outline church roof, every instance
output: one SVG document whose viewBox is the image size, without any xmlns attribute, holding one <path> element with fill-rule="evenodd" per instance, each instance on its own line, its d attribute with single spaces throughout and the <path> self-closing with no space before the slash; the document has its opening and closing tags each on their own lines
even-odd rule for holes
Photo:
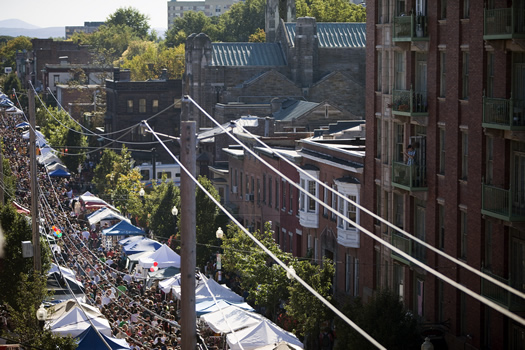
<svg viewBox="0 0 525 350">
<path fill-rule="evenodd" d="M 302 116 L 318 106 L 320 103 L 306 101 L 296 100 L 288 100 L 284 102 L 283 101 L 281 109 L 273 114 L 274 119 L 277 121 L 292 121 Z"/>
<path fill-rule="evenodd" d="M 212 43 L 212 59 L 211 66 L 283 66 L 287 64 L 282 50 L 280 44 L 276 43 Z"/>
<path fill-rule="evenodd" d="M 320 48 L 364 48 L 366 45 L 366 23 L 346 22 L 344 23 L 317 23 L 317 34 Z M 294 43 L 295 35 L 296 23 L 285 23 L 287 34 L 291 42 Z"/>
</svg>

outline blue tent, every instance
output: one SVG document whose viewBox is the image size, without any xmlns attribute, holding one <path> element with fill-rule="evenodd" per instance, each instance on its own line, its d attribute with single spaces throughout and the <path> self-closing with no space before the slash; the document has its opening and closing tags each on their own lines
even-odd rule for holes
<svg viewBox="0 0 525 350">
<path fill-rule="evenodd" d="M 11 100 L 7 99 L 1 99 L 0 102 L 0 107 L 10 107 L 14 106 L 14 104 Z"/>
<path fill-rule="evenodd" d="M 30 125 L 30 124 L 26 122 L 23 122 L 18 124 L 14 127 L 18 128 L 27 127 L 25 126 L 29 127 Z"/>
<path fill-rule="evenodd" d="M 101 333 L 99 335 L 94 328 L 91 326 L 76 337 L 78 344 L 77 350 L 79 350 L 108 349 L 104 341 L 108 344 L 112 350 L 129 350 L 130 348 L 129 344 L 123 339 L 119 339 L 107 336 Z M 103 336 L 104 342 L 101 338 Z"/>
<path fill-rule="evenodd" d="M 60 168 L 57 168 L 57 169 L 49 173 L 49 176 L 54 177 L 69 177 L 71 174 L 68 172 Z"/>
<path fill-rule="evenodd" d="M 116 236 L 123 235 L 121 236 L 136 235 L 145 235 L 145 232 L 141 229 L 123 220 L 113 226 L 109 228 L 105 229 L 102 230 L 103 235 L 110 236 Z"/>
<path fill-rule="evenodd" d="M 143 252 L 150 251 L 154 251 L 158 249 L 163 245 L 158 242 L 147 238 L 141 239 L 143 240 L 133 242 L 127 245 L 124 245 L 122 249 L 123 249 L 124 253 L 128 255 Z"/>
</svg>

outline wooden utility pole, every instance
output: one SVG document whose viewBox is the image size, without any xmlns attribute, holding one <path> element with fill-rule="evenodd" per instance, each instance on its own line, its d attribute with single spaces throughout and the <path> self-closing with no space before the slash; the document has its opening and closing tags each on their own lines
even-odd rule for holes
<svg viewBox="0 0 525 350">
<path fill-rule="evenodd" d="M 191 179 L 183 170 L 181 173 L 181 184 L 180 188 L 181 196 L 181 296 L 181 343 L 182 349 L 192 350 L 196 348 L 196 324 L 195 291 L 196 253 L 196 186 L 192 178 Z M 180 154 L 181 158 L 181 162 L 188 170 L 193 177 L 195 177 L 196 171 L 196 122 L 187 119 L 191 119 L 189 101 L 183 101 L 183 108 L 182 112 L 184 121 L 181 121 L 181 136 L 180 140 L 181 148 Z"/>
<path fill-rule="evenodd" d="M 3 169 L 3 149 L 0 143 L 0 205 L 3 206 L 5 202 L 4 197 L 4 186 L 5 188 Z"/>
<path fill-rule="evenodd" d="M 34 90 L 31 87 L 28 91 L 30 124 L 30 144 L 29 148 L 30 154 L 30 174 L 31 206 L 32 228 L 34 270 L 37 272 L 41 272 L 41 256 L 40 239 L 39 226 L 38 203 L 38 198 L 37 175 L 38 174 L 36 158 L 36 123 L 35 100 Z"/>
</svg>

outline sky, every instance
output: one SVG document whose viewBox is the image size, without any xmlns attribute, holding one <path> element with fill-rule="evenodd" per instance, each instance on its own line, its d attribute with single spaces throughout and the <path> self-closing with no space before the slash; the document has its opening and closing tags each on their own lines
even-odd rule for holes
<svg viewBox="0 0 525 350">
<path fill-rule="evenodd" d="M 125 7 L 133 7 L 150 18 L 149 22 L 150 28 L 167 28 L 167 4 L 168 0 L 45 0 L 11 0 L 4 3 L 0 12 L 0 20 L 13 19 L 18 19 L 33 25 L 40 27 L 51 27 L 82 26 L 86 22 L 102 22 L 106 20 L 109 15 L 114 13 L 118 8 Z"/>
</svg>

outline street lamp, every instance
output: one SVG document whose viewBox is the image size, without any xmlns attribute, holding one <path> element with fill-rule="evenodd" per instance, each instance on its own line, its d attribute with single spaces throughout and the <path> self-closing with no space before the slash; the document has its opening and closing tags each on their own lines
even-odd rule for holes
<svg viewBox="0 0 525 350">
<path fill-rule="evenodd" d="M 178 210 L 176 206 L 173 206 L 172 210 L 171 211 L 171 212 L 173 216 L 177 216 L 178 214 Z"/>
<path fill-rule="evenodd" d="M 296 273 L 295 268 L 294 270 L 293 266 L 289 266 L 289 270 L 287 270 L 286 274 L 287 278 L 291 280 L 295 277 Z"/>
<path fill-rule="evenodd" d="M 434 350 L 434 347 L 432 343 L 431 342 L 429 337 L 426 337 L 423 344 L 421 346 L 421 350 Z"/>
<path fill-rule="evenodd" d="M 44 305 L 40 305 L 39 309 L 36 311 L 36 315 L 37 319 L 39 322 L 40 328 L 43 329 L 45 320 L 46 320 L 47 316 L 47 310 L 42 306 Z"/>
<path fill-rule="evenodd" d="M 222 274 L 221 270 L 222 266 L 221 259 L 221 249 L 220 245 L 221 245 L 220 239 L 221 241 L 224 236 L 224 233 L 221 227 L 219 227 L 216 231 L 216 237 L 219 241 L 219 251 L 217 254 L 217 262 L 216 266 L 218 271 L 217 280 L 219 283 L 222 279 Z"/>
<path fill-rule="evenodd" d="M 145 192 L 143 188 L 141 188 L 139 192 L 139 196 L 140 196 L 143 204 L 144 206 L 145 199 L 144 201 Z"/>
</svg>

